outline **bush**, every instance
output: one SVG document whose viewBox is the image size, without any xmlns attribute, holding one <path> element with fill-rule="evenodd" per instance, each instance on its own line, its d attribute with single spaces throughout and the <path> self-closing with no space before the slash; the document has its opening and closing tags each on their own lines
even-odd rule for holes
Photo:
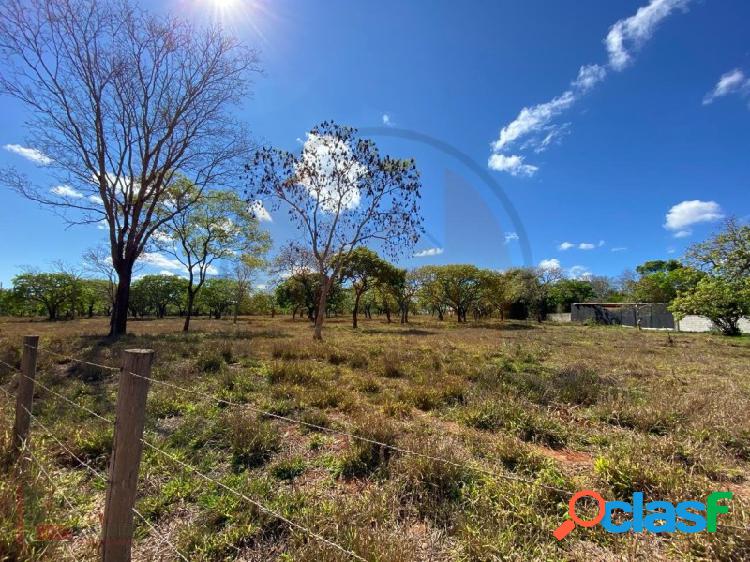
<svg viewBox="0 0 750 562">
<path fill-rule="evenodd" d="M 415 506 L 420 516 L 443 522 L 450 518 L 450 512 L 453 504 L 461 499 L 463 488 L 471 482 L 475 475 L 466 465 L 467 461 L 465 457 L 457 453 L 455 448 L 452 444 L 439 441 L 434 441 L 427 444 L 422 440 L 415 439 L 406 444 L 406 448 L 427 455 L 442 458 L 452 463 L 436 461 L 422 456 L 404 455 L 394 462 L 391 470 L 392 476 L 398 483 L 401 502 Z"/>
</svg>

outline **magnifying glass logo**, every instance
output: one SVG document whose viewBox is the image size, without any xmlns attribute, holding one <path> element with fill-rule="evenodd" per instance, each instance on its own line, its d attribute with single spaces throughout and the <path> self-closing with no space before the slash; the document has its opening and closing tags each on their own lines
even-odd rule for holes
<svg viewBox="0 0 750 562">
<path fill-rule="evenodd" d="M 582 490 L 573 495 L 568 503 L 569 509 L 568 511 L 570 518 L 562 523 L 552 534 L 557 540 L 561 540 L 566 536 L 574 529 L 576 525 L 583 527 L 592 527 L 601 522 L 605 514 L 605 501 L 599 493 L 591 490 Z M 583 520 L 578 517 L 576 513 L 575 508 L 577 501 L 584 497 L 590 497 L 597 501 L 599 507 L 597 515 L 592 520 Z"/>
</svg>

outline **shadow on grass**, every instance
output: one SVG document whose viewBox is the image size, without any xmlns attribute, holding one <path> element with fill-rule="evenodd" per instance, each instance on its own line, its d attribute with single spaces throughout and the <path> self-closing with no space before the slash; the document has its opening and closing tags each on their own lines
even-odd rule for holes
<svg viewBox="0 0 750 562">
<path fill-rule="evenodd" d="M 406 335 L 411 335 L 422 336 L 433 335 L 437 333 L 433 331 L 415 328 L 403 329 L 395 328 L 390 330 L 386 329 L 372 328 L 362 329 L 360 333 L 367 334 L 380 334 L 401 336 Z"/>
<path fill-rule="evenodd" d="M 513 331 L 536 330 L 543 326 L 539 324 L 507 321 L 502 323 L 495 323 L 483 322 L 468 322 L 462 325 L 463 327 L 472 328 L 479 328 L 500 331 Z"/>
</svg>

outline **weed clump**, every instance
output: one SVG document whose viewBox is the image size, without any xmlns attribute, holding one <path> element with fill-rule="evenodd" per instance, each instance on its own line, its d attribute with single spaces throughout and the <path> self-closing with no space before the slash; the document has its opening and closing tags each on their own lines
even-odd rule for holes
<svg viewBox="0 0 750 562">
<path fill-rule="evenodd" d="M 386 466 L 394 451 L 387 446 L 394 446 L 396 441 L 396 430 L 390 421 L 381 417 L 371 416 L 361 420 L 353 433 L 356 437 L 360 437 L 368 440 L 352 439 L 349 448 L 339 460 L 335 473 L 340 477 L 347 479 L 365 477 L 375 472 L 378 468 Z"/>
<path fill-rule="evenodd" d="M 226 420 L 230 440 L 232 456 L 232 465 L 234 469 L 239 471 L 248 468 L 253 468 L 261 465 L 268 461 L 280 448 L 281 441 L 279 432 L 275 426 L 266 420 L 251 418 L 239 412 L 228 416 Z"/>
</svg>

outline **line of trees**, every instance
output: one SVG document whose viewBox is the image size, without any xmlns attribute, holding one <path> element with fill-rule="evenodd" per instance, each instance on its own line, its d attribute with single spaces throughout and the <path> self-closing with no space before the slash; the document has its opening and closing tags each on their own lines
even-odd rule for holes
<svg viewBox="0 0 750 562">
<path fill-rule="evenodd" d="M 51 321 L 110 316 L 112 309 L 111 288 L 108 281 L 103 279 L 90 279 L 63 272 L 26 272 L 14 277 L 12 289 L 0 289 L 0 316 L 22 316 L 33 317 L 44 316 Z M 205 315 L 218 319 L 228 315 L 249 314 L 270 314 L 275 311 L 276 305 L 270 294 L 250 291 L 248 286 L 235 278 L 213 277 L 206 280 L 197 294 L 193 295 L 192 306 L 193 315 Z M 187 315 L 189 302 L 188 279 L 174 275 L 158 274 L 138 277 L 130 286 L 129 314 L 131 318 L 178 316 L 183 318 Z"/>
<path fill-rule="evenodd" d="M 382 315 L 386 322 L 408 323 L 410 314 L 430 314 L 442 321 L 448 316 L 460 323 L 487 318 L 533 318 L 541 321 L 548 313 L 569 311 L 574 302 L 667 302 L 677 318 L 690 314 L 708 316 L 725 335 L 739 334 L 739 319 L 750 314 L 750 228 L 729 220 L 721 232 L 688 250 L 685 260 L 650 260 L 638 266 L 634 273 L 626 272 L 618 279 L 592 277 L 577 279 L 566 278 L 560 269 L 514 268 L 501 272 L 466 264 L 432 265 L 409 270 L 400 268 L 363 245 L 333 258 L 341 275 L 327 287 L 321 275 L 314 270 L 306 253 L 292 245 L 281 250 L 268 270 L 279 279 L 273 291 L 252 291 L 249 281 L 258 262 L 247 263 L 247 255 L 236 261 L 232 276 L 202 278 L 197 288 L 189 278 L 172 275 L 144 275 L 132 283 L 129 310 L 131 317 L 200 314 L 218 318 L 231 314 L 274 314 L 281 312 L 317 324 L 319 313 L 325 316 L 351 314 L 353 328 L 357 329 L 359 316 Z M 89 278 L 58 265 L 56 272 L 28 271 L 13 278 L 13 289 L 0 290 L 0 315 L 46 315 L 51 320 L 111 313 L 114 295 L 112 278 Z M 328 290 L 322 313 L 320 293 Z M 92 250 L 86 256 L 97 256 Z M 97 271 L 95 260 L 91 269 Z"/>
</svg>

